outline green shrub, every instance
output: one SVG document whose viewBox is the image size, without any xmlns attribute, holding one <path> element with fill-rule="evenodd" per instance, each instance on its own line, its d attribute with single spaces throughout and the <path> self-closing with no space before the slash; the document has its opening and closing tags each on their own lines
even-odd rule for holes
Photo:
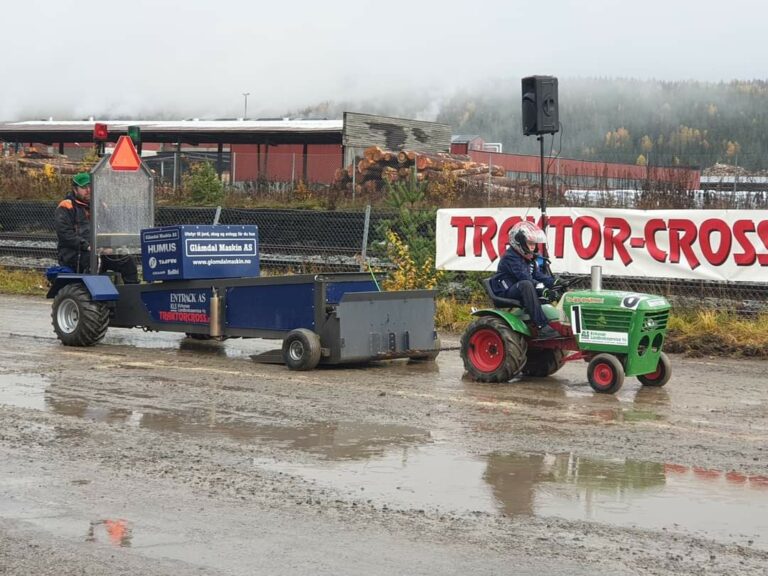
<svg viewBox="0 0 768 576">
<path fill-rule="evenodd" d="M 210 162 L 201 162 L 191 165 L 189 171 L 183 175 L 182 183 L 185 190 L 194 203 L 203 205 L 218 204 L 222 201 L 224 194 L 224 187 L 218 176 L 214 167 Z"/>
</svg>

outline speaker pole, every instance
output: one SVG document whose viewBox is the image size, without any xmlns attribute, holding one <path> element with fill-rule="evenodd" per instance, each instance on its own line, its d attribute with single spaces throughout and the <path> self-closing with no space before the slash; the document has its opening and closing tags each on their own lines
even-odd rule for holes
<svg viewBox="0 0 768 576">
<path fill-rule="evenodd" d="M 553 134 L 559 131 L 558 108 L 558 82 L 556 77 L 538 75 L 523 78 L 521 83 L 522 93 L 522 120 L 523 134 L 526 136 L 536 134 L 540 147 L 540 191 L 539 206 L 541 213 L 541 229 L 546 232 L 548 223 L 547 216 L 547 201 L 545 175 L 544 142 L 543 134 Z M 545 260 L 544 268 L 548 270 L 547 259 L 547 248 L 545 243 L 543 253 Z"/>
<path fill-rule="evenodd" d="M 547 218 L 546 214 L 547 206 L 547 201 L 545 183 L 545 172 L 544 149 L 544 139 L 543 135 L 538 135 L 537 138 L 540 144 L 540 193 L 539 206 L 542 213 L 542 228 L 546 233 L 547 223 Z"/>
<path fill-rule="evenodd" d="M 545 172 L 544 149 L 544 136 L 540 134 L 536 137 L 540 144 L 540 175 L 541 179 L 540 186 L 540 192 L 539 205 L 541 212 L 541 228 L 546 234 L 547 226 L 547 200 L 545 184 Z M 544 258 L 542 268 L 545 273 L 551 275 L 551 270 L 549 264 L 549 257 L 547 244 L 542 245 L 542 255 Z"/>
</svg>

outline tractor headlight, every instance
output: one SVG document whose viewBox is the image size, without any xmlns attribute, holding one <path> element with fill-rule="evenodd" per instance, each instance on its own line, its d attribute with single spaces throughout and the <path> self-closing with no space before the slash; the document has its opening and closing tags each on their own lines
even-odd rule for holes
<svg viewBox="0 0 768 576">
<path fill-rule="evenodd" d="M 657 323 L 655 319 L 650 317 L 646 317 L 643 322 L 643 330 L 645 331 L 649 331 L 654 329 L 657 325 Z"/>
</svg>

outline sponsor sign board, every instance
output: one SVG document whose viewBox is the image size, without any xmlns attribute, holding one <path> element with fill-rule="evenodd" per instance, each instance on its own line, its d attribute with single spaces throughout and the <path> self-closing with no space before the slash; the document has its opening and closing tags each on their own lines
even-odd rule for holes
<svg viewBox="0 0 768 576">
<path fill-rule="evenodd" d="M 167 323 L 209 324 L 210 299 L 211 289 L 180 289 L 177 290 L 142 292 L 141 297 L 153 321 Z"/>
<path fill-rule="evenodd" d="M 553 208 L 548 211 L 548 251 L 554 271 L 576 274 L 589 274 L 592 265 L 601 265 L 604 275 L 739 282 L 766 282 L 768 267 L 768 210 L 638 210 L 583 208 Z M 540 224 L 539 217 L 534 218 L 524 209 L 474 209 L 444 209 L 437 212 L 436 265 L 437 269 L 495 272 L 499 259 L 506 249 L 508 231 L 523 218 Z"/>
<path fill-rule="evenodd" d="M 579 342 L 583 343 L 628 346 L 628 333 L 606 331 L 582 330 L 578 335 Z"/>
<path fill-rule="evenodd" d="M 258 230 L 256 225 L 208 225 L 202 226 L 185 225 L 146 229 L 141 232 L 141 247 L 143 271 L 144 278 L 149 281 L 156 281 L 242 277 L 255 277 L 259 276 Z"/>
</svg>

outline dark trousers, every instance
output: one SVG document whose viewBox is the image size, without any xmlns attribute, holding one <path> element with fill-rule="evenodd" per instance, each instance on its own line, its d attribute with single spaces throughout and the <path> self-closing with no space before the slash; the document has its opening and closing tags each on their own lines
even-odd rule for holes
<svg viewBox="0 0 768 576">
<path fill-rule="evenodd" d="M 60 265 L 69 267 L 74 273 L 83 274 L 88 274 L 90 271 L 90 252 L 82 251 L 65 258 L 63 258 L 60 253 L 58 260 Z"/>
<path fill-rule="evenodd" d="M 543 312 L 534 283 L 529 280 L 520 280 L 505 292 L 504 297 L 522 301 L 524 307 L 538 328 L 548 324 L 549 323 Z"/>
<path fill-rule="evenodd" d="M 119 273 L 126 284 L 134 284 L 139 282 L 136 264 L 132 256 L 128 255 L 105 255 L 100 258 L 99 274 L 111 271 Z M 68 259 L 59 258 L 59 263 L 72 269 L 75 273 L 84 274 L 90 274 L 90 252 L 82 251 Z"/>
<path fill-rule="evenodd" d="M 134 260 L 131 255 L 102 255 L 100 261 L 100 268 L 99 273 L 103 274 L 108 271 L 113 271 L 119 273 L 126 284 L 135 284 L 139 282 L 137 268 Z"/>
</svg>

